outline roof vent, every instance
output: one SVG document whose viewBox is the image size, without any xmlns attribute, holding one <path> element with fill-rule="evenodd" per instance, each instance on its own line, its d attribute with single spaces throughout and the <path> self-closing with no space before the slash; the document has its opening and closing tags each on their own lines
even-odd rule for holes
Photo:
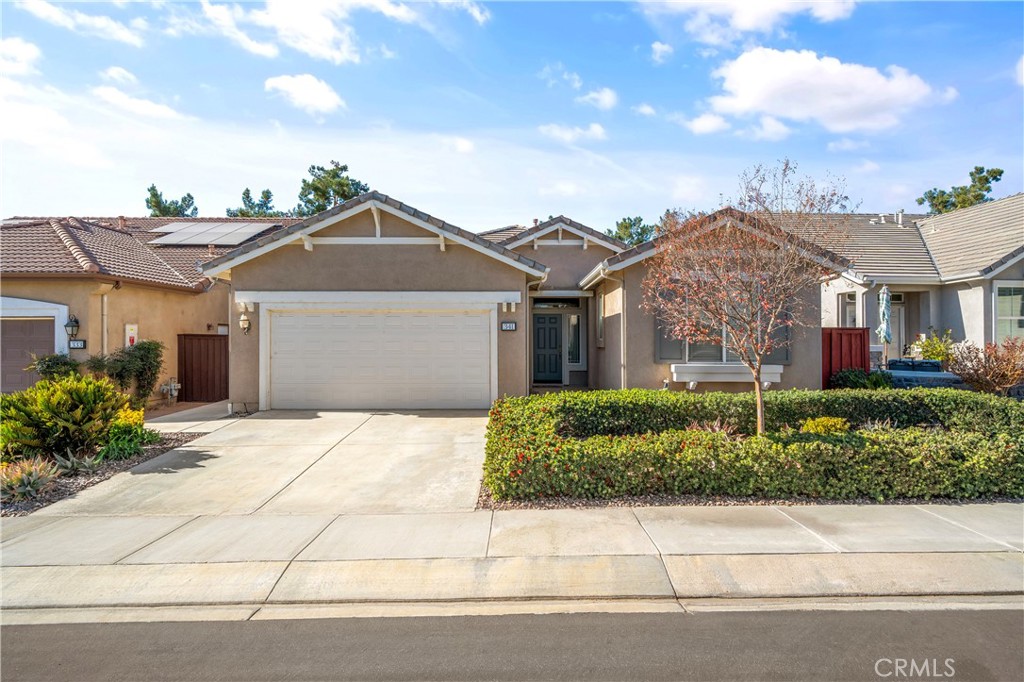
<svg viewBox="0 0 1024 682">
<path fill-rule="evenodd" d="M 117 217 L 118 224 L 118 228 L 122 230 L 127 230 L 127 222 L 126 217 L 122 215 Z"/>
<path fill-rule="evenodd" d="M 533 220 L 533 226 L 535 226 L 536 227 L 539 223 L 539 219 L 535 218 Z"/>
<path fill-rule="evenodd" d="M 878 214 L 878 222 L 881 224 L 886 224 L 886 214 Z"/>
</svg>

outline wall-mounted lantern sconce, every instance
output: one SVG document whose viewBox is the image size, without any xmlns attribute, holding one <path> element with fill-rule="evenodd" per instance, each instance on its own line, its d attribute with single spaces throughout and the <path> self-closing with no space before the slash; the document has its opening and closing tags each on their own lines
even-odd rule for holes
<svg viewBox="0 0 1024 682">
<path fill-rule="evenodd" d="M 80 323 L 76 316 L 71 315 L 64 326 L 67 334 L 70 339 L 74 339 L 76 338 L 80 328 Z"/>
<path fill-rule="evenodd" d="M 245 313 L 242 313 L 239 318 L 239 325 L 244 334 L 247 335 L 251 328 L 251 322 Z"/>
</svg>

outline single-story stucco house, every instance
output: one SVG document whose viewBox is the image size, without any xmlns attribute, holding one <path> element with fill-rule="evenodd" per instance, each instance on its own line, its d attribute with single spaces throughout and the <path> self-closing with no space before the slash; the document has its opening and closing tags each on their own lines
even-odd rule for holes
<svg viewBox="0 0 1024 682">
<path fill-rule="evenodd" d="M 1 391 L 8 392 L 23 389 L 38 380 L 38 374 L 24 370 L 33 357 L 66 352 L 79 362 L 97 354 L 107 354 L 137 340 L 158 340 L 166 346 L 161 385 L 173 376 L 180 385 L 186 367 L 179 367 L 179 360 L 198 363 L 193 374 L 204 377 L 211 371 L 202 357 L 183 354 L 178 342 L 183 336 L 226 335 L 229 316 L 229 287 L 200 274 L 197 265 L 247 240 L 297 220 L 293 219 L 127 218 L 19 217 L 4 220 L 0 228 L 0 350 L 2 354 Z M 65 327 L 72 318 L 78 324 L 77 332 L 72 339 Z M 215 228 L 218 239 L 207 232 Z"/>
<path fill-rule="evenodd" d="M 69 348 L 63 321 L 76 315 L 87 348 L 70 350 L 76 360 L 123 345 L 126 329 L 169 346 L 165 377 L 197 376 L 181 365 L 182 338 L 227 336 L 223 386 L 233 410 L 304 408 L 486 408 L 496 397 L 569 387 L 748 390 L 751 374 L 718 346 L 689 344 L 666 336 L 642 305 L 642 286 L 657 240 L 632 247 L 565 216 L 478 233 L 457 227 L 374 190 L 307 219 L 17 218 L 3 222 L 2 241 L 4 391 L 31 381 L 23 370 L 29 351 L 42 354 Z M 980 343 L 1024 334 L 1024 194 L 939 216 L 853 214 L 829 216 L 828 225 L 838 225 L 832 244 L 813 223 L 782 227 L 825 248 L 837 277 L 808 293 L 805 306 L 816 324 L 793 328 L 790 347 L 770 359 L 763 376 L 773 389 L 822 387 L 822 327 L 876 327 L 878 290 L 885 283 L 893 293 L 894 345 L 905 346 L 931 326 Z M 743 214 L 724 208 L 709 219 L 743 220 Z"/>
<path fill-rule="evenodd" d="M 854 262 L 847 275 L 822 286 L 822 327 L 870 327 L 872 350 L 879 357 L 883 349 L 875 331 L 878 325 L 878 293 L 885 284 L 892 294 L 891 320 L 892 340 L 888 350 L 889 358 L 909 354 L 909 346 L 931 329 L 940 334 L 949 329 L 954 341 L 968 340 L 980 346 L 1010 337 L 1024 336 L 1024 193 L 940 215 L 862 214 L 845 216 L 842 225 L 846 236 L 832 248 Z"/>
<path fill-rule="evenodd" d="M 549 387 L 684 387 L 748 389 L 750 372 L 725 357 L 719 347 L 693 347 L 661 335 L 655 317 L 641 308 L 646 261 L 657 249 L 650 243 L 635 248 L 563 216 L 527 227 L 514 226 L 477 234 L 454 226 L 378 192 L 371 192 L 234 249 L 202 266 L 205 276 L 229 283 L 232 298 L 230 400 L 234 409 L 311 408 L 486 408 L 499 395 L 521 395 Z M 774 360 L 768 373 L 774 388 L 820 387 L 820 327 L 795 329 L 792 347 Z M 807 291 L 809 306 L 817 320 L 820 291 Z"/>
</svg>

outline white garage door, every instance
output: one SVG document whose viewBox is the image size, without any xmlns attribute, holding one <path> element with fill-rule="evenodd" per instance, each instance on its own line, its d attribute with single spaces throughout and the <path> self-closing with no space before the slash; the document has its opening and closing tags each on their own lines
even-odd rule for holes
<svg viewBox="0 0 1024 682">
<path fill-rule="evenodd" d="M 271 409 L 426 409 L 487 408 L 491 402 L 490 320 L 488 312 L 463 311 L 427 312 L 406 311 L 290 312 L 271 312 L 269 393 Z"/>
</svg>

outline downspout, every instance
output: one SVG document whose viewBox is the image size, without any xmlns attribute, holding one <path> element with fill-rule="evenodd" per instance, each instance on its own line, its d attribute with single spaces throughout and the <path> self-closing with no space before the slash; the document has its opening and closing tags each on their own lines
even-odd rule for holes
<svg viewBox="0 0 1024 682">
<path fill-rule="evenodd" d="M 101 296 L 101 351 L 103 355 L 108 355 L 108 294 L 104 292 Z"/>
</svg>

